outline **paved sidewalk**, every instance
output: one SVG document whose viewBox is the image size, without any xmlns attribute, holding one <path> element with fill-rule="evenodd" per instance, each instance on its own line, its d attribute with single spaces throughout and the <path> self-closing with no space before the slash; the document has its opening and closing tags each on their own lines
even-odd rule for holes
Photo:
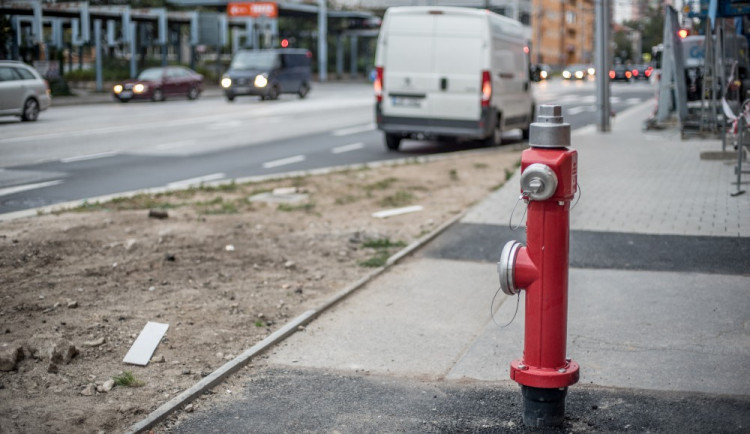
<svg viewBox="0 0 750 434">
<path fill-rule="evenodd" d="M 700 151 L 721 149 L 719 140 L 681 141 L 677 131 L 641 132 L 641 125 L 651 106 L 643 105 L 619 115 L 610 134 L 600 134 L 589 128 L 573 133 L 572 143 L 579 153 L 579 179 L 583 194 L 571 214 L 571 258 L 568 339 L 568 355 L 581 365 L 581 382 L 569 389 L 566 420 L 559 432 L 645 431 L 668 432 L 741 432 L 750 428 L 750 193 L 733 198 L 734 163 L 700 160 Z M 520 388 L 509 380 L 509 361 L 521 356 L 523 345 L 523 300 L 499 294 L 490 307 L 499 285 L 495 262 L 504 243 L 511 239 L 524 240 L 523 229 L 512 231 L 508 224 L 518 196 L 518 172 L 506 185 L 469 211 L 462 219 L 414 255 L 404 260 L 270 351 L 261 372 L 240 375 L 241 391 L 231 399 L 185 416 L 171 430 L 175 432 L 522 432 Z M 523 203 L 515 209 L 514 226 L 522 218 Z M 512 319 L 519 300 L 517 318 L 506 329 L 498 326 Z"/>
</svg>

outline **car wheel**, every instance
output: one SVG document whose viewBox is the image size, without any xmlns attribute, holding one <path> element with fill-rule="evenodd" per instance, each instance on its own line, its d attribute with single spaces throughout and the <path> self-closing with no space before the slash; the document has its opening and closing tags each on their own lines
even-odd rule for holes
<svg viewBox="0 0 750 434">
<path fill-rule="evenodd" d="M 200 93 L 197 87 L 193 86 L 189 89 L 187 96 L 188 99 L 190 100 L 194 100 L 198 98 L 200 94 Z"/>
<path fill-rule="evenodd" d="M 233 95 L 228 94 L 227 93 L 226 98 L 228 102 L 233 102 L 235 100 L 235 96 Z"/>
<path fill-rule="evenodd" d="M 34 98 L 30 98 L 25 101 L 21 118 L 23 122 L 24 121 L 36 121 L 38 117 L 39 113 L 39 104 Z"/>
<path fill-rule="evenodd" d="M 485 138 L 484 143 L 487 146 L 498 146 L 502 145 L 502 134 L 501 119 L 498 117 L 495 128 L 493 129 L 492 134 Z"/>
<path fill-rule="evenodd" d="M 385 143 L 388 150 L 395 151 L 399 150 L 401 141 L 403 139 L 399 136 L 394 134 L 390 134 L 386 133 L 385 136 Z"/>
<path fill-rule="evenodd" d="M 274 85 L 270 90 L 268 98 L 271 100 L 277 100 L 279 97 L 280 91 L 278 86 L 276 85 Z"/>
<path fill-rule="evenodd" d="M 309 92 L 310 91 L 310 87 L 308 83 L 307 82 L 303 82 L 300 87 L 298 91 L 298 94 L 299 98 L 304 99 Z"/>
<path fill-rule="evenodd" d="M 155 89 L 151 100 L 159 102 L 165 100 L 164 95 L 162 89 Z"/>
</svg>

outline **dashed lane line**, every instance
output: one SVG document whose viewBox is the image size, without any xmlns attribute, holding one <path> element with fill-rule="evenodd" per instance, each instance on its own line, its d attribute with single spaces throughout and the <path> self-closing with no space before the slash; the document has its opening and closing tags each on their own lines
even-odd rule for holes
<svg viewBox="0 0 750 434">
<path fill-rule="evenodd" d="M 60 159 L 60 163 L 69 163 L 83 161 L 105 158 L 111 157 L 117 155 L 118 153 L 114 151 L 105 152 L 83 155 L 68 157 Z"/>
<path fill-rule="evenodd" d="M 332 134 L 334 136 L 343 136 L 355 134 L 363 132 L 371 131 L 375 129 L 375 124 L 365 124 L 367 125 L 362 125 L 341 129 L 333 131 Z"/>
<path fill-rule="evenodd" d="M 294 156 L 277 160 L 275 160 L 263 163 L 262 167 L 266 169 L 292 164 L 304 161 L 307 158 L 303 155 Z"/>
<path fill-rule="evenodd" d="M 352 144 L 340 146 L 334 148 L 330 151 L 334 154 L 337 154 L 347 152 L 349 152 L 361 149 L 365 146 L 363 142 L 358 142 Z"/>
<path fill-rule="evenodd" d="M 0 189 L 0 196 L 3 196 L 25 191 L 36 189 L 43 188 L 60 184 L 64 181 L 62 180 L 54 180 L 52 181 L 42 182 L 38 183 L 22 185 Z"/>
</svg>

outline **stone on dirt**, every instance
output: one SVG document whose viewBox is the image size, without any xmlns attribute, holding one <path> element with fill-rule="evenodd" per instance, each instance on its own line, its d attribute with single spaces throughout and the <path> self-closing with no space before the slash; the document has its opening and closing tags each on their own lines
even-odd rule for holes
<svg viewBox="0 0 750 434">
<path fill-rule="evenodd" d="M 74 357 L 80 353 L 75 346 L 65 339 L 62 339 L 56 342 L 52 348 L 50 348 L 48 353 L 50 362 L 57 364 L 63 363 L 68 365 Z"/>
</svg>

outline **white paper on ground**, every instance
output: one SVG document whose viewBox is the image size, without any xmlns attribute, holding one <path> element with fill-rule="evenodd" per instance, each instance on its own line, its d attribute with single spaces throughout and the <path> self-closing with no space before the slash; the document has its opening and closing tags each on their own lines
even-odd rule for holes
<svg viewBox="0 0 750 434">
<path fill-rule="evenodd" d="M 376 212 L 372 214 L 373 217 L 378 218 L 385 218 L 402 214 L 421 211 L 423 210 L 423 206 L 417 205 L 416 206 L 412 206 L 401 208 L 385 210 Z"/>
<path fill-rule="evenodd" d="M 152 355 L 168 328 L 169 324 L 158 323 L 149 321 L 138 336 L 123 360 L 124 363 L 139 365 L 143 366 L 147 365 L 150 360 Z"/>
</svg>

